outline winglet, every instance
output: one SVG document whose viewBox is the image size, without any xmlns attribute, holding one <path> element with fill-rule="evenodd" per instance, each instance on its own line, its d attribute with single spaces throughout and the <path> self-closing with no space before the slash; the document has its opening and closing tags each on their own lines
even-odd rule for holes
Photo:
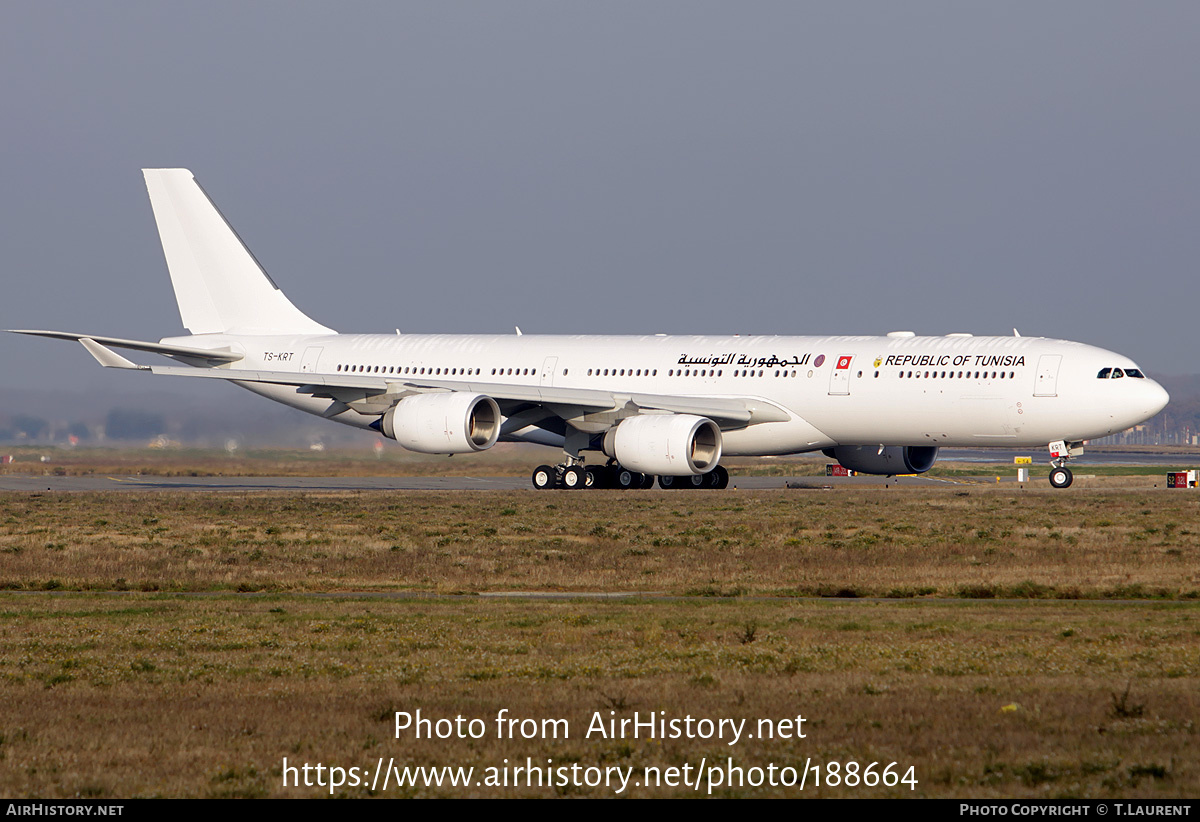
<svg viewBox="0 0 1200 822">
<path fill-rule="evenodd" d="M 140 366 L 125 358 L 108 348 L 87 337 L 82 337 L 78 340 L 88 352 L 104 367 L 118 368 L 130 370 L 150 370 L 148 366 Z"/>
</svg>

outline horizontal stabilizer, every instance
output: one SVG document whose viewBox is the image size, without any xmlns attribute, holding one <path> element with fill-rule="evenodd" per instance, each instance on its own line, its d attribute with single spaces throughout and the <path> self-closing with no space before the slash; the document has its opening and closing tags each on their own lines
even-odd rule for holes
<svg viewBox="0 0 1200 822">
<path fill-rule="evenodd" d="M 220 364 L 234 362 L 243 359 L 241 354 L 234 353 L 228 348 L 212 349 L 196 348 L 78 333 L 41 330 L 24 330 L 8 329 L 9 333 L 14 333 L 77 341 L 89 340 L 102 345 L 161 354 L 169 357 L 190 360 L 201 360 L 211 364 Z M 96 352 L 85 344 L 86 348 L 95 356 Z"/>
</svg>

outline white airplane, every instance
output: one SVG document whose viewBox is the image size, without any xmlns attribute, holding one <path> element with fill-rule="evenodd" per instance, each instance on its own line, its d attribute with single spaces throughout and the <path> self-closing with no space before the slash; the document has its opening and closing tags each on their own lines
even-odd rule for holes
<svg viewBox="0 0 1200 822">
<path fill-rule="evenodd" d="M 941 447 L 1050 446 L 1052 486 L 1066 488 L 1073 479 L 1065 461 L 1082 453 L 1083 441 L 1122 431 L 1157 414 L 1168 402 L 1168 393 L 1125 356 L 1085 344 L 1037 337 L 918 336 L 901 330 L 881 337 L 691 336 L 484 335 L 340 334 L 307 317 L 288 300 L 186 169 L 151 169 L 144 174 L 183 324 L 191 335 L 146 342 L 78 333 L 18 329 L 17 333 L 76 340 L 105 367 L 224 380 L 315 415 L 381 433 L 415 452 L 445 454 L 483 451 L 502 440 L 562 446 L 564 461 L 533 471 L 535 488 L 649 487 L 657 475 L 661 487 L 725 487 L 730 475 L 719 463 L 724 455 L 780 455 L 821 451 L 850 470 L 886 476 L 930 470 Z M 162 354 L 177 365 L 137 365 L 112 349 Z M 587 453 L 602 455 L 592 464 L 584 464 Z"/>
</svg>

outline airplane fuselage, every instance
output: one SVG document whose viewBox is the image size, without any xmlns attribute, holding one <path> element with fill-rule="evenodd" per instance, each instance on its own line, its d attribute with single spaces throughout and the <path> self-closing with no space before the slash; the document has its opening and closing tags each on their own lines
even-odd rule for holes
<svg viewBox="0 0 1200 822">
<path fill-rule="evenodd" d="M 221 370 L 309 373 L 329 378 L 372 376 L 389 383 L 452 383 L 457 391 L 497 385 L 563 389 L 602 389 L 620 396 L 646 394 L 704 398 L 756 398 L 781 410 L 783 419 L 723 431 L 724 454 L 757 455 L 797 453 L 839 445 L 1036 446 L 1059 439 L 1084 440 L 1119 432 L 1155 414 L 1167 396 L 1155 381 L 1142 377 L 1097 378 L 1103 368 L 1141 371 L 1125 356 L 1085 344 L 1037 337 L 911 336 L 882 337 L 334 334 L 312 336 L 204 335 L 164 339 L 162 343 L 232 349 L 244 358 Z M 375 418 L 349 410 L 331 414 L 331 401 L 297 393 L 294 388 L 246 382 L 245 387 L 305 411 L 359 427 L 370 428 Z M 554 438 L 529 437 L 531 441 L 554 443 Z"/>
</svg>

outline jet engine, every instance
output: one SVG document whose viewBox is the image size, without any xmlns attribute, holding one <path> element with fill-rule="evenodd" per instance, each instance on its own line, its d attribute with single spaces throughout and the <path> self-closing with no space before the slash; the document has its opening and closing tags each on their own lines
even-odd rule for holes
<svg viewBox="0 0 1200 822">
<path fill-rule="evenodd" d="M 381 420 L 380 429 L 384 435 L 395 440 L 410 451 L 433 454 L 466 453 L 488 449 L 498 441 L 502 419 L 499 407 L 495 400 L 485 395 L 452 392 L 414 395 L 403 399 L 384 414 Z"/>
<path fill-rule="evenodd" d="M 881 449 L 877 446 L 838 446 L 822 450 L 825 455 L 837 460 L 844 467 L 864 474 L 890 475 L 920 473 L 926 472 L 934 465 L 938 452 L 938 446 L 888 446 Z"/>
<path fill-rule="evenodd" d="M 722 452 L 722 441 L 720 429 L 712 420 L 694 415 L 651 414 L 631 417 L 622 421 L 605 435 L 603 444 L 604 452 L 632 471 L 655 475 L 681 476 L 705 474 L 717 466 Z"/>
</svg>

